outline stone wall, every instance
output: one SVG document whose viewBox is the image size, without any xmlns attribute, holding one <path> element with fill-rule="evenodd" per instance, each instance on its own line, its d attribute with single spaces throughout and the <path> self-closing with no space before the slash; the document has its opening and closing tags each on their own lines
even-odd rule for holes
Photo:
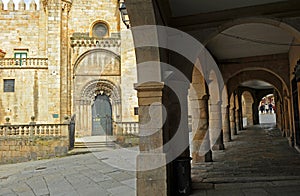
<svg viewBox="0 0 300 196">
<path fill-rule="evenodd" d="M 122 101 L 122 121 L 129 122 L 133 121 L 137 122 L 138 120 L 138 116 L 134 114 L 134 107 L 138 107 L 137 93 L 133 88 L 135 83 L 137 83 L 137 68 L 135 56 L 135 51 L 133 41 L 132 33 L 131 31 L 126 29 L 121 31 L 121 62 L 122 66 L 121 73 L 121 79 Z"/>
<path fill-rule="evenodd" d="M 0 80 L 0 88 L 1 93 L 0 106 L 0 122 L 2 125 L 5 121 L 5 117 L 9 117 L 12 123 L 26 123 L 30 122 L 31 116 L 34 116 L 38 123 L 52 122 L 53 116 L 48 110 L 47 98 L 49 93 L 47 81 L 48 77 L 48 70 L 40 68 L 24 69 L 0 69 L 0 76 L 4 79 L 15 79 L 15 92 L 3 92 L 3 80 Z"/>
<path fill-rule="evenodd" d="M 42 23 L 46 23 L 42 16 L 43 16 L 40 10 L 2 10 L 0 6 L 0 23 L 1 21 L 0 30 L 0 37 L 1 49 L 6 53 L 5 58 L 12 58 L 14 54 L 14 49 L 29 49 L 28 57 L 45 57 L 45 47 L 44 45 L 46 36 L 45 33 L 45 28 L 41 29 L 39 28 L 43 26 Z"/>
<path fill-rule="evenodd" d="M 66 155 L 68 151 L 68 138 L 66 137 L 55 136 L 41 137 L 36 136 L 34 137 L 0 137 L 0 144 L 1 147 L 0 152 L 0 164 L 7 163 L 14 163 L 28 161 L 55 157 L 62 156 Z"/>
<path fill-rule="evenodd" d="M 0 35 L 1 51 L 0 58 L 14 58 L 15 49 L 27 51 L 27 58 L 47 58 L 47 64 L 42 68 L 36 65 L 22 66 L 6 65 L 0 62 L 0 91 L 2 95 L 0 99 L 0 124 L 4 123 L 6 117 L 10 117 L 11 123 L 16 124 L 28 123 L 33 115 L 37 123 L 61 123 L 65 115 L 71 116 L 77 113 L 75 107 L 78 96 L 84 87 L 92 80 L 103 80 L 111 82 L 120 89 L 120 106 L 115 107 L 115 121 L 124 121 L 128 122 L 137 121 L 137 116 L 134 115 L 134 107 L 137 107 L 137 98 L 133 85 L 136 81 L 136 65 L 132 39 L 131 31 L 126 29 L 120 20 L 119 4 L 117 0 L 107 0 L 103 1 L 91 0 L 85 0 L 69 2 L 58 0 L 42 1 L 38 10 L 35 3 L 28 4 L 26 9 L 21 5 L 14 5 L 12 0 L 3 10 L 0 0 Z M 79 82 L 75 75 L 75 62 L 87 52 L 99 49 L 112 52 L 119 58 L 119 73 L 104 73 L 89 67 L 93 76 L 81 77 Z M 97 44 L 92 45 L 93 39 L 91 34 L 93 25 L 100 21 L 107 23 L 109 34 L 103 38 L 99 38 Z M 3 93 L 3 79 L 15 79 L 15 92 Z M 84 40 L 74 38 L 74 34 L 86 36 Z M 109 55 L 99 59 L 107 59 Z"/>
<path fill-rule="evenodd" d="M 69 37 L 75 32 L 85 33 L 90 34 L 93 23 L 97 21 L 102 21 L 108 24 L 110 36 L 113 33 L 118 33 L 120 29 L 119 25 L 120 21 L 120 17 L 118 4 L 118 0 L 107 0 L 103 1 L 91 0 L 83 0 L 79 1 L 73 1 L 72 6 L 70 13 L 69 26 Z"/>
</svg>

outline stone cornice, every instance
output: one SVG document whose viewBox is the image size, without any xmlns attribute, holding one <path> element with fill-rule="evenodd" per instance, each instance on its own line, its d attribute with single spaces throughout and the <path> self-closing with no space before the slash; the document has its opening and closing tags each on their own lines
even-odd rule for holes
<svg viewBox="0 0 300 196">
<path fill-rule="evenodd" d="M 70 42 L 71 47 L 94 47 L 107 48 L 116 47 L 120 47 L 121 41 L 120 39 L 112 38 L 97 39 L 93 38 L 77 38 L 71 37 L 71 44 Z"/>
</svg>

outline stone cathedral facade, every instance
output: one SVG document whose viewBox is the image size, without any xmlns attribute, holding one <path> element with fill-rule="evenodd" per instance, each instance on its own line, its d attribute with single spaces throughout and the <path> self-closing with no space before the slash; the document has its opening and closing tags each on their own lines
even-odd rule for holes
<svg viewBox="0 0 300 196">
<path fill-rule="evenodd" d="M 0 123 L 27 124 L 34 119 L 35 123 L 45 124 L 49 123 L 60 124 L 68 117 L 74 117 L 76 124 L 76 136 L 88 136 L 92 135 L 117 134 L 116 123 L 131 122 L 137 122 L 138 118 L 136 114 L 138 106 L 136 92 L 133 87 L 136 82 L 136 66 L 132 35 L 122 22 L 120 16 L 118 0 L 106 0 L 102 1 L 94 0 L 75 1 L 69 0 L 42 0 L 37 3 L 33 0 L 27 4 L 22 0 L 17 5 L 11 0 L 6 4 L 0 0 L 0 87 L 1 94 L 0 99 Z"/>
</svg>

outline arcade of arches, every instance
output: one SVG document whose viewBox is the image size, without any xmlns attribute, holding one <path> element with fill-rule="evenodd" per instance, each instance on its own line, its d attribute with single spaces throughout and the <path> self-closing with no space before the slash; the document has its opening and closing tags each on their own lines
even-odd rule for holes
<svg viewBox="0 0 300 196">
<path fill-rule="evenodd" d="M 138 79 L 136 89 L 138 93 L 140 126 L 144 127 L 143 131 L 158 130 L 155 134 L 149 134 L 141 138 L 139 147 L 142 153 L 137 157 L 138 169 L 148 162 L 154 163 L 163 161 L 167 164 L 149 171 L 138 171 L 137 178 L 137 195 L 176 195 L 176 188 L 179 182 L 174 177 L 177 173 L 176 168 L 180 160 L 188 160 L 192 154 L 192 164 L 205 161 L 212 161 L 214 151 L 226 149 L 224 142 L 231 141 L 233 136 L 250 125 L 259 124 L 259 108 L 262 98 L 270 94 L 274 96 L 273 102 L 276 107 L 276 125 L 292 148 L 299 149 L 300 141 L 299 118 L 299 84 L 296 80 L 293 72 L 300 55 L 300 2 L 295 0 L 279 1 L 274 0 L 264 1 L 253 1 L 246 6 L 234 0 L 224 6 L 221 2 L 213 5 L 208 1 L 187 1 L 171 0 L 167 1 L 145 0 L 125 0 L 129 18 L 136 48 Z M 151 117 L 148 110 L 160 104 L 166 109 L 156 110 L 157 114 L 163 118 L 164 110 L 167 116 L 163 123 L 147 123 Z M 189 136 L 188 129 L 188 115 L 192 116 L 192 139 L 191 146 L 187 145 Z M 163 66 L 157 61 L 169 64 L 179 70 L 186 78 L 182 79 L 171 68 Z M 206 53 L 193 46 L 193 39 L 205 46 L 208 52 Z M 172 30 L 148 27 L 140 28 L 144 25 L 160 25 L 177 30 Z M 184 180 L 188 193 L 190 176 L 189 172 Z M 174 143 L 170 142 L 179 134 L 181 139 Z M 152 39 L 158 40 L 156 44 L 150 43 Z M 184 146 L 179 153 L 178 146 Z M 185 36 L 194 37 L 185 40 Z M 176 42 L 181 47 L 176 49 Z"/>
</svg>

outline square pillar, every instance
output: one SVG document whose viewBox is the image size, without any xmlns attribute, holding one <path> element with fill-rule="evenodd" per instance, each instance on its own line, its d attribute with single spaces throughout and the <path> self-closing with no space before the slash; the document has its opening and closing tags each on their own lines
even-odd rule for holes
<svg viewBox="0 0 300 196">
<path fill-rule="evenodd" d="M 235 112 L 235 108 L 231 108 L 230 111 L 230 124 L 231 132 L 233 135 L 237 135 L 236 121 L 235 117 L 236 119 Z"/>
<path fill-rule="evenodd" d="M 136 173 L 137 181 L 137 195 L 140 196 L 157 195 L 166 196 L 168 187 L 167 184 L 167 179 L 166 156 L 163 150 L 163 118 L 162 95 L 162 90 L 165 84 L 158 82 L 148 82 L 141 84 L 135 84 L 135 89 L 137 90 L 139 109 L 139 117 L 140 141 L 139 148 L 140 152 L 137 158 L 137 169 Z"/>
<path fill-rule="evenodd" d="M 213 150 L 224 150 L 223 138 L 222 127 L 222 118 L 221 107 L 220 103 L 210 103 L 209 106 L 209 126 L 210 140 L 210 144 Z"/>
<path fill-rule="evenodd" d="M 223 121 L 222 126 L 224 138 L 224 141 L 228 142 L 231 141 L 230 123 L 229 122 L 229 106 L 224 106 L 226 107 L 222 107 L 222 117 Z"/>
<path fill-rule="evenodd" d="M 205 96 L 201 99 L 197 98 L 193 99 L 191 99 L 192 113 L 192 146 L 191 151 L 192 149 L 192 163 L 195 164 L 202 162 L 211 162 L 212 160 L 212 152 L 210 148 L 210 144 L 208 128 L 208 96 Z"/>
</svg>

